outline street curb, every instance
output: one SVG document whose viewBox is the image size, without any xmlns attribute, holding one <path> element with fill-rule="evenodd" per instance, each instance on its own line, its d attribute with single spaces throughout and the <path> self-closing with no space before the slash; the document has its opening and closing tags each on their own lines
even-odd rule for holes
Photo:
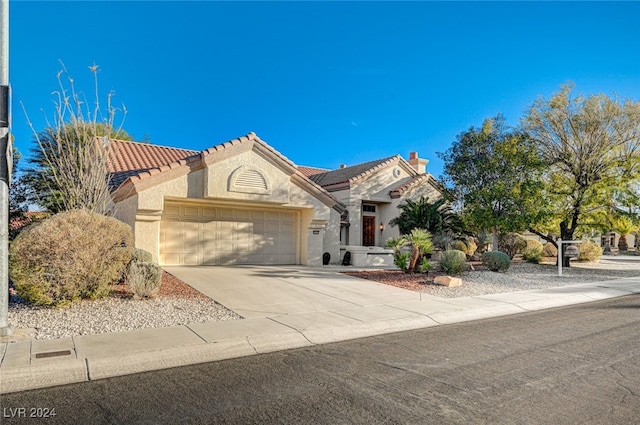
<svg viewBox="0 0 640 425">
<path fill-rule="evenodd" d="M 203 343 L 137 351 L 129 354 L 106 356 L 94 355 L 79 359 L 49 359 L 33 364 L 8 367 L 4 364 L 0 369 L 0 394 L 71 384 L 132 374 L 198 364 L 317 345 L 351 340 L 387 334 L 530 312 L 579 304 L 583 304 L 640 293 L 640 288 L 603 282 L 552 291 L 537 290 L 536 294 L 545 295 L 541 299 L 509 301 L 502 293 L 493 296 L 470 297 L 464 301 L 452 299 L 447 303 L 460 306 L 457 310 L 423 314 L 406 310 L 412 316 L 399 319 L 386 319 L 333 327 L 295 330 L 212 341 L 208 342 L 187 326 L 189 330 L 202 339 Z M 463 305 L 475 299 L 493 302 L 487 306 L 471 307 Z M 386 306 L 403 310 L 402 305 L 396 306 L 391 304 Z"/>
</svg>

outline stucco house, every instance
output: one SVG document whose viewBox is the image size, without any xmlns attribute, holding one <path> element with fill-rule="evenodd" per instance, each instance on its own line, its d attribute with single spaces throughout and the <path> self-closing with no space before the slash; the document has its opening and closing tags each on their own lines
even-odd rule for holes
<svg viewBox="0 0 640 425">
<path fill-rule="evenodd" d="M 440 196 L 434 179 L 425 170 L 426 162 L 415 155 L 407 161 L 399 156 L 392 157 L 331 171 L 310 167 L 297 166 L 253 133 L 201 151 L 196 151 L 135 142 L 115 140 L 111 142 L 110 159 L 112 194 L 115 216 L 133 227 L 137 247 L 148 250 L 161 265 L 285 264 L 320 265 L 328 252 L 332 263 L 339 263 L 348 249 L 362 262 L 356 251 L 365 249 L 372 254 L 363 259 L 369 263 L 377 257 L 374 247 L 382 247 L 387 238 L 398 234 L 398 230 L 388 225 L 389 220 L 398 215 L 397 205 L 405 199 L 424 195 L 434 199 Z M 389 261 L 388 250 L 377 248 L 380 256 L 376 261 Z"/>
</svg>

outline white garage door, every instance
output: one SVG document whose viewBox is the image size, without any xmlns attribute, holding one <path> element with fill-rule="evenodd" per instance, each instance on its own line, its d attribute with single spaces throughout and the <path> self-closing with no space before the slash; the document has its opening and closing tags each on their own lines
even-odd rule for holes
<svg viewBox="0 0 640 425">
<path fill-rule="evenodd" d="M 167 204 L 165 208 L 160 227 L 160 260 L 163 265 L 219 265 L 242 264 L 297 264 L 297 227 L 298 215 L 295 211 L 218 206 L 196 206 Z"/>
</svg>

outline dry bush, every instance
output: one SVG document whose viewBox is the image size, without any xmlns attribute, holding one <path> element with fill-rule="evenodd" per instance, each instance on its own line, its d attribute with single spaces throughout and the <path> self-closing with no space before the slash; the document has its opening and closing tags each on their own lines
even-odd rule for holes
<svg viewBox="0 0 640 425">
<path fill-rule="evenodd" d="M 522 253 L 523 258 L 528 262 L 538 264 L 541 260 L 544 254 L 543 251 L 543 247 L 542 243 L 536 240 L 528 239 L 526 241 L 526 246 Z"/>
<path fill-rule="evenodd" d="M 129 266 L 126 278 L 127 284 L 133 293 L 135 298 L 154 298 L 157 294 L 160 288 L 162 281 L 162 269 L 158 264 L 150 262 L 143 262 L 133 261 Z"/>
<path fill-rule="evenodd" d="M 134 248 L 132 256 L 131 263 L 135 262 L 142 263 L 152 263 L 153 261 L 153 257 L 150 251 L 138 248 Z"/>
<path fill-rule="evenodd" d="M 132 256 L 133 244 L 132 230 L 128 225 L 113 218 L 80 210 L 74 210 L 58 214 L 25 230 L 12 242 L 10 250 L 10 275 L 19 296 L 32 304 L 54 306 L 62 306 L 80 299 L 94 299 L 107 296 L 110 290 L 110 286 L 120 280 Z"/>
<path fill-rule="evenodd" d="M 465 252 L 463 253 L 468 254 L 468 247 L 465 241 L 459 240 L 454 240 L 449 246 L 450 251 L 451 250 L 455 250 Z"/>
<path fill-rule="evenodd" d="M 579 249 L 579 255 L 578 259 L 581 261 L 587 261 L 591 262 L 599 260 L 603 253 L 603 249 L 595 243 L 589 240 L 587 240 L 580 244 Z"/>
<path fill-rule="evenodd" d="M 516 255 L 521 253 L 526 247 L 526 243 L 525 239 L 521 236 L 515 233 L 510 233 L 508 234 L 503 234 L 499 235 L 498 242 L 498 251 L 506 253 L 512 260 Z"/>
<path fill-rule="evenodd" d="M 547 242 L 544 246 L 543 248 L 543 252 L 546 257 L 557 257 L 558 253 L 557 249 L 551 242 Z"/>
<path fill-rule="evenodd" d="M 466 242 L 467 248 L 466 254 L 470 257 L 474 255 L 478 249 L 478 245 L 475 238 L 469 237 L 471 238 L 467 238 Z"/>
</svg>

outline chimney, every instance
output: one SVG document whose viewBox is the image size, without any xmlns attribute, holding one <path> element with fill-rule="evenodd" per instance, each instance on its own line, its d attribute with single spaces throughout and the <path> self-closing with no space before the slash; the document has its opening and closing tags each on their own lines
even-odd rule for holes
<svg viewBox="0 0 640 425">
<path fill-rule="evenodd" d="M 418 157 L 418 153 L 414 151 L 415 152 L 410 152 L 409 157 L 409 163 L 419 174 L 423 174 L 426 173 L 426 167 L 429 161 L 425 159 L 422 159 Z"/>
</svg>

